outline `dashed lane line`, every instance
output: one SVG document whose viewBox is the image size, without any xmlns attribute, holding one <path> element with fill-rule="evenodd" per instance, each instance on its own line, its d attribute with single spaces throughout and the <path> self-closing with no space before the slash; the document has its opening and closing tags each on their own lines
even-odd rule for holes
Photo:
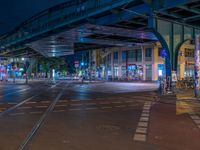
<svg viewBox="0 0 200 150">
<path fill-rule="evenodd" d="M 56 113 L 60 112 L 64 112 L 66 110 L 55 110 L 52 112 Z"/>
<path fill-rule="evenodd" d="M 67 107 L 67 104 L 59 104 L 54 107 Z"/>
<path fill-rule="evenodd" d="M 28 112 L 31 114 L 42 114 L 44 112 L 40 111 L 36 111 L 32 112 Z"/>
<path fill-rule="evenodd" d="M 8 114 L 11 116 L 24 115 L 24 113 L 22 112 L 20 113 L 14 113 Z"/>
<path fill-rule="evenodd" d="M 40 101 L 40 103 L 50 103 L 50 101 Z"/>
<path fill-rule="evenodd" d="M 0 118 L 1 117 L 6 114 L 12 111 L 22 105 L 31 100 L 37 96 L 39 95 L 35 95 L 21 102 L 14 106 L 7 109 L 0 114 Z"/>
<path fill-rule="evenodd" d="M 135 141 L 146 142 L 147 138 L 148 128 L 149 123 L 150 109 L 153 103 L 148 101 L 149 102 L 145 102 L 145 104 L 144 104 L 142 113 L 140 117 L 140 120 L 136 129 L 133 139 Z"/>
<path fill-rule="evenodd" d="M 29 107 L 27 106 L 28 107 L 25 106 L 23 107 L 19 107 L 16 109 L 31 109 L 33 107 Z"/>
<path fill-rule="evenodd" d="M 0 97 L 8 96 L 9 95 L 22 92 L 26 91 L 32 88 L 27 88 L 25 89 L 24 89 L 17 91 L 5 94 L 6 95 L 0 95 Z"/>
<path fill-rule="evenodd" d="M 78 111 L 82 109 L 80 108 L 71 108 L 68 110 L 73 111 Z"/>
<path fill-rule="evenodd" d="M 47 108 L 49 106 L 35 106 L 35 108 Z"/>
</svg>

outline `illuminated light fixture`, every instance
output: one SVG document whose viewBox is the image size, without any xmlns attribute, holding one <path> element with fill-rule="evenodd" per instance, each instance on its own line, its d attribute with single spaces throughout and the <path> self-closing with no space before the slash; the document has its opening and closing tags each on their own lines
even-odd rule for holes
<svg viewBox="0 0 200 150">
<path fill-rule="evenodd" d="M 84 62 L 81 62 L 81 66 L 84 66 Z"/>
<path fill-rule="evenodd" d="M 158 70 L 158 74 L 159 76 L 163 76 L 163 71 L 162 70 Z"/>
<path fill-rule="evenodd" d="M 54 79 L 55 77 L 55 69 L 52 69 L 52 75 Z"/>
<path fill-rule="evenodd" d="M 22 57 L 21 60 L 24 61 L 25 59 L 26 58 Z"/>
</svg>

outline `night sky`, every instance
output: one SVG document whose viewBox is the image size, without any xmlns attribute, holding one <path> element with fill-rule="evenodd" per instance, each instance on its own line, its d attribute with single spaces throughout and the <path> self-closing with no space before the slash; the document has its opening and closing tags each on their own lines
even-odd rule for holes
<svg viewBox="0 0 200 150">
<path fill-rule="evenodd" d="M 27 19 L 35 15 L 35 14 L 40 12 L 57 4 L 59 4 L 63 2 L 65 2 L 68 0 L 0 0 L 0 34 L 2 34 L 12 30 L 13 29 L 21 23 Z"/>
</svg>

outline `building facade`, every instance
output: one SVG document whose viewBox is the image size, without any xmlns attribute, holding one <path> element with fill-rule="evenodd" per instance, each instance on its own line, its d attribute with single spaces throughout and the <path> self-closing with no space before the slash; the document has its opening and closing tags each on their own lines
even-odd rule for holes
<svg viewBox="0 0 200 150">
<path fill-rule="evenodd" d="M 143 80 L 154 81 L 158 80 L 159 76 L 161 77 L 165 75 L 164 60 L 161 56 L 162 47 L 161 49 L 159 43 L 155 43 L 155 44 L 144 45 L 132 47 L 122 47 L 108 48 L 103 52 L 102 56 L 103 58 L 102 77 L 107 80 L 129 80 L 127 81 L 136 80 Z"/>
</svg>

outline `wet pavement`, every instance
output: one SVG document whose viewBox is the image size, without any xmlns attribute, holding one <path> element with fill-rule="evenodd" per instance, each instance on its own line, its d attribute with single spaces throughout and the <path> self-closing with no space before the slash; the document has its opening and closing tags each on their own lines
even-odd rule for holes
<svg viewBox="0 0 200 150">
<path fill-rule="evenodd" d="M 159 96 L 157 92 L 158 85 L 155 83 L 116 83 L 110 82 L 102 83 L 82 84 L 66 81 L 59 81 L 54 85 L 48 84 L 41 82 L 33 82 L 28 85 L 21 84 L 15 85 L 14 84 L 0 85 L 0 150 L 17 150 L 19 149 L 42 150 L 46 149 L 51 150 L 120 150 L 124 149 L 127 150 L 200 150 L 199 140 L 200 136 L 200 120 L 198 112 L 200 107 L 197 107 L 198 102 L 193 100 L 177 100 L 175 96 Z"/>
</svg>

